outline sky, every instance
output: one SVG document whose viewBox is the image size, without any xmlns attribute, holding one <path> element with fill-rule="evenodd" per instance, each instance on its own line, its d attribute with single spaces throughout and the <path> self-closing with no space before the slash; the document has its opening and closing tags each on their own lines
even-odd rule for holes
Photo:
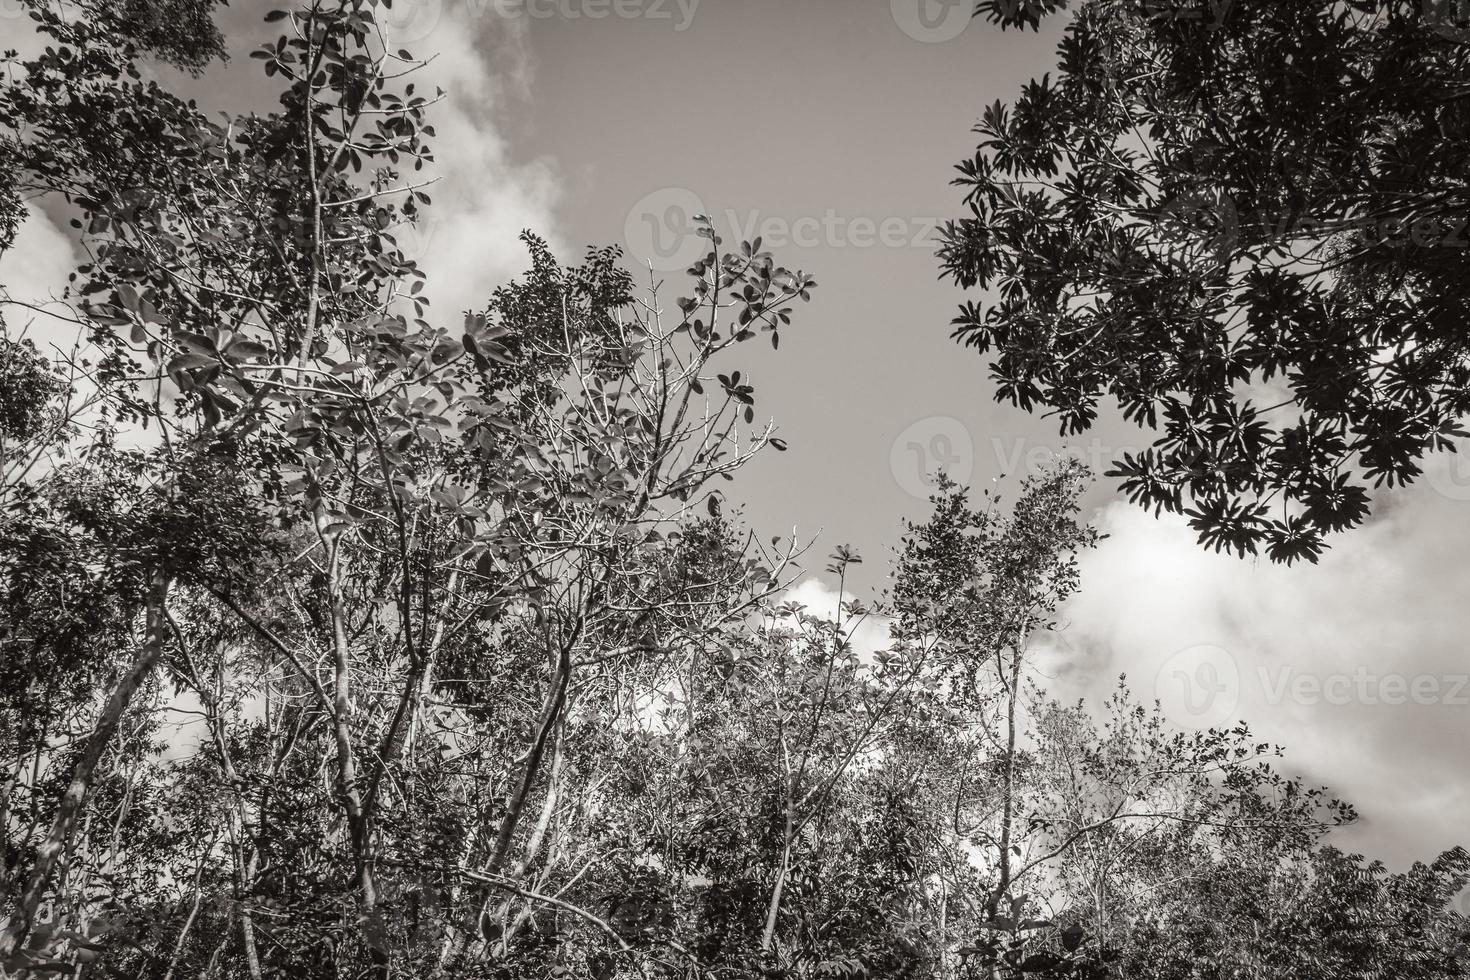
<svg viewBox="0 0 1470 980">
<path fill-rule="evenodd" d="M 474 306 L 525 265 L 517 234 L 530 228 L 572 260 L 588 245 L 621 244 L 649 276 L 677 279 L 690 260 L 689 215 L 706 212 L 728 243 L 759 233 L 781 263 L 814 274 L 820 285 L 776 350 L 749 344 L 737 364 L 756 384 L 758 413 L 775 418 L 791 451 L 759 458 L 729 490 L 760 533 L 817 537 L 798 597 L 817 607 L 835 601 L 834 583 L 821 581 L 822 556 L 847 543 L 864 555 L 847 588 L 866 601 L 881 591 L 903 520 L 924 516 L 928 473 L 939 467 L 974 488 L 1009 487 L 1062 451 L 1082 456 L 1100 472 L 1114 455 L 1146 444 L 1141 432 L 1109 419 L 1083 438 L 1062 441 L 1052 424 L 995 402 L 983 359 L 953 343 L 948 326 L 962 292 L 938 279 L 932 239 L 935 223 L 960 211 L 952 166 L 975 149 L 971 129 L 983 108 L 1051 68 L 1061 17 L 1026 35 L 971 21 L 959 0 L 397 0 L 390 24 L 396 41 L 420 54 L 439 52 L 426 77 L 449 92 L 434 117 L 441 176 L 432 220 L 408 244 L 429 271 L 439 312 Z M 1087 514 L 1108 537 L 1082 560 L 1082 588 L 1039 653 L 1044 684 L 1060 698 L 1101 701 L 1125 673 L 1135 693 L 1190 729 L 1245 718 L 1259 735 L 1288 749 L 1284 767 L 1356 803 L 1363 820 L 1334 841 L 1400 868 L 1470 839 L 1470 659 L 1465 646 L 1470 627 L 1470 461 L 1443 455 L 1417 486 L 1379 496 L 1371 524 L 1339 538 L 1319 566 L 1285 568 L 1202 552 L 1182 522 L 1133 509 L 1102 478 L 1085 500 Z M 0 285 L 38 301 L 59 289 L 75 259 L 57 213 L 36 212 L 0 265 Z M 246 54 L 260 34 L 264 3 L 234 0 L 223 22 L 234 56 L 227 71 L 187 84 L 204 105 L 227 111 L 262 104 L 270 89 Z M 0 0 L 0 36 L 25 50 L 24 27 L 8 0 Z M 56 325 L 37 324 L 38 335 L 61 336 Z"/>
</svg>

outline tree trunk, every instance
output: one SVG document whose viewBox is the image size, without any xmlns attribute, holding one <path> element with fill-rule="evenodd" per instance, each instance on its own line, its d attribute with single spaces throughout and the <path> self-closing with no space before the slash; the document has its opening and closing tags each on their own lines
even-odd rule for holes
<svg viewBox="0 0 1470 980">
<path fill-rule="evenodd" d="M 1022 638 L 1014 647 L 1007 677 L 1004 682 L 1007 689 L 1006 745 L 1004 766 L 1002 772 L 1002 814 L 1000 834 L 999 878 L 988 905 L 988 914 L 992 918 L 998 915 L 1000 903 L 1010 890 L 1012 878 L 1011 850 L 1015 803 L 1014 792 L 1017 733 L 1016 714 L 1019 695 L 1019 680 Z"/>
<path fill-rule="evenodd" d="M 17 906 L 16 920 L 0 939 L 0 955 L 9 955 L 22 946 L 28 938 L 55 864 L 66 848 L 74 825 L 89 789 L 96 768 L 111 743 L 121 720 L 136 693 L 154 669 L 164 650 L 167 627 L 164 607 L 170 582 L 161 569 L 152 573 L 146 603 L 146 630 L 141 654 L 117 685 L 98 719 L 83 755 L 74 768 L 69 785 L 60 802 L 50 830 L 37 850 L 30 878 Z"/>
<path fill-rule="evenodd" d="M 550 691 L 516 791 L 508 803 L 507 811 L 501 822 L 494 847 L 486 867 L 486 874 L 500 874 L 508 855 L 511 842 L 540 769 L 547 745 L 560 721 L 571 673 L 571 643 L 564 643 L 557 652 L 555 671 Z"/>
<path fill-rule="evenodd" d="M 364 804 L 351 730 L 352 703 L 351 696 L 351 663 L 346 610 L 340 577 L 339 544 L 334 540 L 330 546 L 328 578 L 334 661 L 334 689 L 333 728 L 337 753 L 338 787 L 346 814 L 358 891 L 363 934 L 369 948 L 376 975 L 387 978 L 389 971 L 389 958 L 377 920 L 377 895 L 371 848 L 371 827 Z"/>
<path fill-rule="evenodd" d="M 560 785 L 565 762 L 562 740 L 565 734 L 559 730 L 553 750 L 553 757 L 548 778 L 548 788 L 538 820 L 532 830 L 523 854 L 512 867 L 508 877 L 515 879 L 524 875 L 541 850 L 560 799 Z M 499 955 L 504 956 L 510 942 L 535 910 L 535 905 L 528 903 L 507 927 L 501 938 Z M 509 894 L 496 914 L 503 922 L 508 916 L 514 895 Z"/>
<path fill-rule="evenodd" d="M 786 881 L 789 871 L 794 826 L 793 815 L 788 798 L 783 839 L 783 844 L 778 871 L 772 890 L 764 926 L 761 945 L 762 952 L 770 953 L 774 945 L 774 936 Z"/>
<path fill-rule="evenodd" d="M 548 625 L 547 644 L 553 658 L 551 683 L 516 791 L 507 802 L 507 810 L 500 823 L 494 845 L 484 868 L 484 874 L 499 876 L 508 857 L 511 843 L 543 761 L 547 745 L 561 721 L 572 670 L 571 653 L 584 628 L 585 618 L 580 616 L 569 638 L 552 640 Z M 452 941 L 447 956 L 441 956 L 441 966 L 453 970 L 466 951 L 470 936 L 477 931 L 482 913 L 489 900 L 488 895 L 479 910 Z"/>
</svg>

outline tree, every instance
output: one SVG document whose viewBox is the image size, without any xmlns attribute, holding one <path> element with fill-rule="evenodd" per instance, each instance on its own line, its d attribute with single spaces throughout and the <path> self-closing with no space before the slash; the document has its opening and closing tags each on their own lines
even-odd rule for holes
<svg viewBox="0 0 1470 980">
<path fill-rule="evenodd" d="M 897 741 L 909 768 L 908 792 L 930 806 L 928 821 L 948 860 L 936 878 L 940 973 L 949 976 L 1100 976 L 1100 950 L 1083 947 L 1084 932 L 1072 922 L 1061 928 L 1020 883 L 1035 867 L 1028 852 L 1037 820 L 1024 812 L 1031 754 L 1025 747 L 1033 638 L 1054 627 L 1059 608 L 1078 588 L 1077 555 L 1094 545 L 1097 532 L 1077 520 L 1079 496 L 1089 477 L 1084 467 L 1070 462 L 1023 482 L 1016 501 L 1007 514 L 998 498 L 986 493 L 983 510 L 971 508 L 967 491 L 942 478 L 928 520 L 909 526 L 898 559 L 891 602 L 895 637 L 929 655 L 920 707 Z"/>
<path fill-rule="evenodd" d="M 978 151 L 958 166 L 967 214 L 946 226 L 940 255 L 944 274 L 987 295 L 964 303 L 954 323 L 956 338 L 993 359 L 997 399 L 1057 415 L 1063 433 L 1078 434 L 1096 421 L 1103 398 L 1115 398 L 1125 418 L 1158 435 L 1152 448 L 1114 463 L 1129 498 L 1150 508 L 1186 513 L 1205 547 L 1315 562 L 1329 534 L 1360 524 L 1369 511 L 1369 489 L 1416 479 L 1426 452 L 1451 448 L 1470 401 L 1463 313 L 1467 291 L 1464 166 L 1470 149 L 1470 124 L 1460 95 L 1470 78 L 1465 26 L 1439 2 L 1092 0 L 1080 5 L 1058 48 L 1057 71 L 1029 83 L 1010 106 L 994 103 L 982 116 Z M 978 11 L 1003 28 L 1031 26 L 1054 6 L 983 1 Z"/>
<path fill-rule="evenodd" d="M 1217 903 L 1233 923 L 1275 906 L 1268 836 L 1308 837 L 1322 800 L 1260 764 L 1242 732 L 1179 737 L 1119 706 L 1100 729 L 1084 711 L 1049 708 L 1031 679 L 1031 643 L 1078 584 L 1075 555 L 1096 537 L 1077 517 L 1083 472 L 1071 466 L 1025 484 L 1012 507 L 947 485 L 902 542 L 892 592 L 870 607 L 847 596 L 829 617 L 784 596 L 808 546 L 748 530 L 722 491 L 758 452 L 785 449 L 738 360 L 748 341 L 779 337 L 816 284 L 750 242 L 731 249 L 702 222 L 707 252 L 676 280 L 640 282 L 608 248 L 567 265 L 528 232 L 529 271 L 469 310 L 439 315 L 430 282 L 393 238 L 432 206 L 417 166 L 430 157 L 432 95 L 412 89 L 413 55 L 387 48 L 377 24 L 388 0 L 317 0 L 266 15 L 281 35 L 257 54 L 280 99 L 277 110 L 218 122 L 141 76 L 142 56 L 205 72 L 218 45 L 206 0 L 75 6 L 27 3 L 53 44 L 0 81 L 0 130 L 8 163 L 0 220 L 33 195 L 72 212 L 86 258 L 70 289 L 90 347 L 54 357 L 0 334 L 0 971 L 151 978 L 518 977 L 1100 977 L 1116 947 L 1173 955 L 1196 938 L 1177 904 L 1129 902 L 1170 874 L 1218 880 L 1217 851 L 1257 858 L 1245 885 Z M 1321 854 L 1313 930 L 1382 911 L 1384 947 L 1429 971 L 1458 963 L 1443 899 L 1462 879 L 1455 856 L 1382 887 L 1343 888 L 1352 865 Z M 841 590 L 857 555 L 838 547 L 826 569 Z M 1341 962 L 1359 953 L 1361 937 L 1315 945 Z M 1124 849 L 1150 858 L 1131 879 L 1114 859 Z M 890 624 L 876 652 L 856 639 L 876 621 Z"/>
<path fill-rule="evenodd" d="M 220 471 L 250 504 L 194 524 L 124 506 L 110 544 L 149 583 L 142 634 L 130 636 L 140 602 L 124 603 L 116 630 L 139 651 L 99 715 L 48 831 L 18 863 L 28 883 L 11 911 L 2 951 L 37 969 L 79 952 L 61 920 L 96 918 L 97 902 L 52 881 L 123 718 L 162 668 L 203 705 L 224 829 L 208 859 L 228 862 L 209 876 L 195 848 L 174 881 L 229 880 L 231 893 L 211 957 L 239 948 L 251 977 L 310 958 L 390 972 L 401 950 L 395 893 L 383 870 L 428 868 L 451 884 L 432 966 L 452 968 L 481 937 L 489 894 L 515 894 L 544 829 L 526 827 L 584 673 L 599 662 L 657 655 L 703 621 L 686 613 L 702 584 L 659 582 L 668 540 L 712 490 L 766 445 L 785 446 L 754 419 L 754 388 L 740 372 L 710 373 L 729 348 L 790 323 L 790 306 L 815 285 L 751 245 L 729 254 L 714 234 L 671 318 L 655 285 L 638 301 L 612 250 L 591 253 L 586 267 L 563 270 L 533 238 L 533 279 L 496 292 L 487 312 L 432 325 L 421 272 L 397 249 L 393 229 L 416 220 L 430 198 L 396 171 L 428 158 L 424 112 L 433 101 L 400 79 L 420 63 L 383 45 L 373 0 L 340 0 L 267 15 L 284 33 L 259 53 L 267 75 L 283 78 L 280 112 L 218 124 L 139 76 L 135 19 L 84 19 L 35 3 L 33 19 L 58 42 L 10 78 L 0 110 L 16 189 L 63 196 L 94 259 L 77 271 L 78 314 L 101 358 L 79 363 L 120 422 L 157 426 L 160 446 L 139 455 L 114 496 L 192 500 L 192 473 Z M 433 706 L 445 660 L 469 667 L 503 641 L 523 662 L 484 691 L 474 669 L 446 681 L 478 718 L 454 738 L 470 743 L 487 766 L 451 777 L 434 765 Z M 170 549 L 182 534 L 217 550 L 235 542 L 231 527 L 259 548 L 228 563 Z M 759 594 L 775 586 L 754 564 L 729 588 Z M 289 909 L 290 929 L 264 933 L 265 902 Z M 442 807 L 409 807 L 423 780 L 437 787 Z M 456 801 L 468 806 L 449 835 L 433 825 Z M 309 782 L 317 761 L 331 760 L 326 800 Z M 46 628 L 27 638 L 53 653 L 59 636 Z M 425 864 L 448 843 L 460 862 Z M 339 815 L 330 828 L 314 827 L 316 810 Z M 43 739 L 33 758 L 55 765 Z M 267 528 L 238 521 L 264 511 Z M 242 706 L 266 705 L 257 725 Z M 355 911 L 342 929 L 342 899 Z M 109 568 L 103 581 L 132 582 Z M 52 919 L 35 928 L 44 901 Z"/>
</svg>

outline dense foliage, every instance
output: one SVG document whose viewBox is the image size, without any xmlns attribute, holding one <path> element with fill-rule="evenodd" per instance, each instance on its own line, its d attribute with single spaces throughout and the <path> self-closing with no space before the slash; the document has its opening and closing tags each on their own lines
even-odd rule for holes
<svg viewBox="0 0 1470 980">
<path fill-rule="evenodd" d="M 982 142 L 959 169 L 967 213 L 946 227 L 942 267 L 961 287 L 986 289 L 984 299 L 966 301 L 954 323 L 958 339 L 992 357 L 998 399 L 1056 414 L 1064 434 L 1085 431 L 1108 401 L 1157 438 L 1153 448 L 1115 461 L 1124 491 L 1145 506 L 1186 513 L 1206 547 L 1315 562 L 1328 534 L 1360 524 L 1368 513 L 1370 488 L 1412 482 L 1427 451 L 1451 449 L 1470 402 L 1470 367 L 1462 318 L 1467 298 L 1466 179 L 1470 125 L 1463 94 L 1470 79 L 1470 33 L 1458 5 L 1430 0 L 1084 0 L 1058 46 L 1056 71 L 1028 84 L 1010 105 L 992 104 L 976 127 Z M 1056 6 L 984 0 L 979 11 L 1004 27 L 1033 26 Z"/>
<path fill-rule="evenodd" d="M 929 514 L 902 535 L 888 592 L 870 608 L 842 592 L 857 555 L 838 547 L 825 569 L 842 597 L 832 612 L 801 607 L 788 594 L 806 547 L 747 531 L 719 505 L 722 483 L 781 439 L 755 416 L 755 384 L 735 365 L 744 343 L 788 329 L 816 283 L 750 243 L 729 250 L 716 235 L 680 283 L 639 284 L 608 248 L 568 267 L 528 233 L 529 271 L 470 311 L 435 311 L 432 284 L 395 242 L 433 203 L 417 175 L 429 155 L 431 94 L 414 91 L 410 53 L 384 50 L 377 23 L 387 0 L 322 0 L 267 16 L 282 35 L 258 54 L 281 97 L 278 111 L 218 122 L 139 75 L 144 56 L 205 72 L 219 44 L 205 0 L 82 9 L 28 2 L 50 46 L 0 83 L 7 205 L 43 197 L 75 214 L 85 255 L 70 288 L 89 345 L 68 362 L 7 331 L 0 335 L 0 930 L 0 973 L 19 976 L 264 977 L 1037 977 L 1463 976 L 1470 956 L 1451 898 L 1470 880 L 1470 856 L 1459 849 L 1401 875 L 1327 847 L 1324 835 L 1354 816 L 1349 806 L 1280 773 L 1246 728 L 1177 733 L 1123 690 L 1097 710 L 1054 703 L 1038 685 L 1035 648 L 1079 583 L 1077 556 L 1096 542 L 1076 505 L 1088 474 L 1069 464 L 1019 485 L 1011 502 L 942 482 Z"/>
</svg>

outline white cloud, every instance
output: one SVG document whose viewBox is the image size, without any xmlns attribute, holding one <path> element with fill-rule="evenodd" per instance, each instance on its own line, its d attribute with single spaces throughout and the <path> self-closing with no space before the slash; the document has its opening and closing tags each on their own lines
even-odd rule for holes
<svg viewBox="0 0 1470 980">
<path fill-rule="evenodd" d="M 71 307 L 60 299 L 69 275 L 76 268 L 77 258 L 69 236 L 54 224 L 44 212 L 30 207 L 12 248 L 0 255 L 0 294 L 20 305 L 6 304 L 3 311 L 12 337 L 23 335 L 48 354 L 53 346 L 69 352 L 78 340 L 79 327 L 71 321 Z"/>
<path fill-rule="evenodd" d="M 840 593 L 821 579 L 810 577 L 787 590 L 779 601 L 804 605 L 808 614 L 835 620 L 838 616 L 840 603 L 849 603 L 858 598 L 849 592 Z M 870 612 L 856 621 L 844 611 L 842 618 L 854 650 L 861 656 L 865 657 L 890 646 L 889 627 L 890 619 Z"/>
<path fill-rule="evenodd" d="M 513 154 L 505 130 L 507 106 L 515 99 L 527 99 L 534 68 L 524 21 L 498 17 L 474 4 L 434 5 L 435 19 L 412 28 L 412 52 L 421 57 L 434 56 L 430 66 L 411 77 L 419 89 L 431 94 L 437 85 L 447 96 L 428 111 L 435 133 L 432 144 L 436 161 L 431 175 L 442 179 L 427 191 L 434 201 L 420 227 L 402 231 L 399 244 L 429 273 L 428 291 L 440 320 L 464 309 L 482 307 L 495 286 L 526 270 L 528 258 L 517 236 L 527 228 L 548 239 L 558 254 L 566 255 L 557 237 L 554 209 L 562 194 L 555 161 L 542 158 L 520 161 Z"/>
<path fill-rule="evenodd" d="M 1083 588 L 1065 610 L 1069 626 L 1043 660 L 1056 695 L 1100 701 L 1124 672 L 1140 700 L 1159 698 L 1172 721 L 1192 728 L 1243 718 L 1262 738 L 1286 746 L 1285 769 L 1325 784 L 1357 806 L 1366 819 L 1339 842 L 1398 862 L 1426 858 L 1465 840 L 1462 816 L 1470 802 L 1462 747 L 1470 742 L 1470 662 L 1465 649 L 1470 630 L 1470 567 L 1463 558 L 1470 543 L 1470 502 L 1460 498 L 1449 458 L 1432 458 L 1423 484 L 1381 498 L 1372 524 L 1338 537 L 1318 566 L 1285 567 L 1204 552 L 1182 518 L 1155 518 L 1141 509 L 1115 502 L 1099 512 L 1098 524 L 1111 536 L 1083 560 Z"/>
<path fill-rule="evenodd" d="M 526 19 L 497 17 L 495 4 L 438 0 L 401 0 L 386 17 L 389 44 L 432 59 L 428 67 L 408 77 L 422 95 L 444 88 L 446 97 L 428 110 L 435 161 L 429 174 L 404 173 L 405 181 L 441 178 L 427 191 L 434 200 L 419 227 L 401 229 L 398 243 L 428 274 L 435 321 L 453 326 L 459 310 L 482 307 L 496 286 L 524 272 L 530 262 L 518 236 L 523 229 L 535 230 L 565 257 L 553 212 L 562 192 L 557 167 L 550 159 L 518 160 L 506 134 L 508 111 L 519 100 L 529 100 L 534 67 Z M 57 300 L 77 260 L 70 234 L 33 209 L 13 248 L 0 258 L 0 283 L 14 299 L 69 315 L 67 306 Z M 12 306 L 5 310 L 13 336 L 22 330 L 43 349 L 55 345 L 69 352 L 78 338 L 78 327 L 64 320 Z"/>
</svg>

